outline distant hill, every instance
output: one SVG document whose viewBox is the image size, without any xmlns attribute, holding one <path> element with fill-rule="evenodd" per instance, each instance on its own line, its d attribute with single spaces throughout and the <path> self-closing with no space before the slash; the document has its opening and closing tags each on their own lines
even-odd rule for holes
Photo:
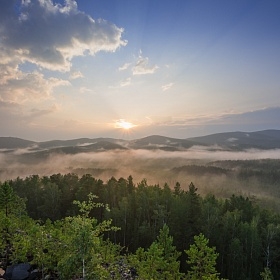
<svg viewBox="0 0 280 280">
<path fill-rule="evenodd" d="M 31 141 L 18 138 L 12 137 L 0 137 L 0 149 L 16 149 L 27 148 L 32 146 L 36 144 L 36 142 Z"/>
<path fill-rule="evenodd" d="M 249 132 L 235 132 L 221 133 L 198 137 L 191 138 L 187 139 L 198 143 L 202 145 L 211 146 L 217 145 L 222 148 L 232 150 L 237 150 L 252 149 L 252 148 L 259 149 L 273 149 L 280 148 L 280 130 L 263 130 L 265 131 Z"/>
<path fill-rule="evenodd" d="M 38 147 L 46 149 L 60 147 L 79 146 L 85 146 L 101 142 L 105 142 L 116 143 L 120 142 L 124 144 L 127 141 L 123 140 L 116 139 L 110 138 L 96 138 L 92 139 L 88 138 L 78 138 L 80 139 L 64 140 L 55 140 L 43 142 L 36 143 L 38 144 Z"/>
<path fill-rule="evenodd" d="M 37 142 L 11 137 L 0 137 L 0 149 L 8 150 L 11 151 L 19 149 L 27 149 L 34 154 L 46 155 L 50 153 L 56 153 L 71 154 L 104 151 L 109 150 L 138 149 L 172 151 L 183 151 L 195 146 L 203 146 L 212 150 L 219 149 L 238 151 L 249 149 L 261 149 L 265 150 L 270 149 L 280 149 L 280 130 L 263 130 L 265 131 L 247 132 L 235 132 L 219 133 L 198 137 L 184 139 L 180 139 L 155 135 L 150 136 L 134 140 L 127 140 L 108 138 L 96 138 L 92 139 L 88 138 L 84 138 L 68 140 L 57 140 L 41 142 Z"/>
<path fill-rule="evenodd" d="M 167 137 L 157 135 L 153 135 L 147 137 L 135 140 L 129 142 L 129 147 L 133 149 L 150 149 L 148 150 L 155 149 L 170 150 L 170 151 L 186 149 L 191 147 L 194 145 L 199 144 L 191 140 L 185 139 L 179 139 Z"/>
<path fill-rule="evenodd" d="M 121 150 L 126 149 L 126 148 L 120 145 L 106 141 L 101 140 L 103 141 L 95 142 L 95 143 L 83 146 L 67 146 L 50 149 L 48 150 L 51 152 L 56 153 L 73 154 L 80 153 L 95 152 L 109 150 L 114 150 L 118 149 Z"/>
</svg>

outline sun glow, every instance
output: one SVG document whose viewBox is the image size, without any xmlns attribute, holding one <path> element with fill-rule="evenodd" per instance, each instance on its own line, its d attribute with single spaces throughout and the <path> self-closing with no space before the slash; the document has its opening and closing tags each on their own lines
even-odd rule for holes
<svg viewBox="0 0 280 280">
<path fill-rule="evenodd" d="M 121 120 L 117 120 L 115 123 L 115 127 L 118 128 L 120 128 L 125 130 L 129 130 L 134 127 L 137 126 L 133 124 L 133 123 L 125 121 L 124 119 L 119 119 Z"/>
</svg>

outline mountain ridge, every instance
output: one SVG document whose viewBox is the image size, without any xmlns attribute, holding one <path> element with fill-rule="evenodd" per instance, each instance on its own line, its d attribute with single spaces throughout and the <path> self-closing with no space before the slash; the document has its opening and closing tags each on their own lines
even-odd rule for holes
<svg viewBox="0 0 280 280">
<path fill-rule="evenodd" d="M 27 149 L 34 152 L 47 150 L 54 152 L 58 151 L 64 153 L 73 153 L 88 152 L 121 149 L 141 149 L 154 150 L 177 151 L 187 150 L 195 146 L 202 146 L 206 148 L 216 149 L 233 150 L 260 149 L 264 150 L 269 149 L 280 149 L 280 130 L 268 129 L 270 130 L 266 130 L 251 132 L 241 132 L 241 131 L 217 133 L 202 136 L 186 138 L 176 138 L 157 135 L 152 135 L 137 139 L 129 140 L 102 137 L 96 138 L 80 138 L 65 140 L 54 140 L 38 142 L 14 137 L 0 137 L 0 150 L 8 150 Z"/>
</svg>

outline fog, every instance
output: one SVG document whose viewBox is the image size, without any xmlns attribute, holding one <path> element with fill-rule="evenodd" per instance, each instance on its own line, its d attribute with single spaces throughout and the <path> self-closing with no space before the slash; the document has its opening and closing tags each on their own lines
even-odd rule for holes
<svg viewBox="0 0 280 280">
<path fill-rule="evenodd" d="M 93 153 L 65 154 L 42 154 L 35 153 L 22 149 L 12 152 L 4 151 L 0 152 L 0 178 L 1 182 L 19 177 L 24 178 L 31 175 L 49 176 L 58 173 L 64 174 L 69 173 L 75 173 L 81 176 L 86 173 L 90 173 L 96 178 L 101 179 L 105 182 L 113 176 L 117 179 L 121 177 L 126 178 L 131 174 L 136 184 L 145 178 L 149 184 L 157 184 L 162 185 L 166 182 L 171 187 L 175 186 L 176 182 L 180 182 L 182 188 L 187 188 L 190 182 L 193 182 L 198 188 L 201 193 L 212 192 L 216 194 L 229 195 L 236 191 L 251 196 L 261 196 L 263 197 L 272 195 L 269 190 L 264 190 L 260 183 L 252 178 L 250 182 L 242 183 L 237 180 L 231 180 L 224 174 L 217 175 L 209 174 L 205 174 L 198 176 L 184 172 L 173 172 L 172 168 L 190 165 L 203 165 L 218 160 L 239 160 L 280 159 L 280 150 L 250 150 L 239 152 L 217 150 L 217 147 L 212 147 L 213 150 L 197 146 L 192 148 L 187 151 L 177 152 L 138 150 L 121 150 L 97 152 Z"/>
<path fill-rule="evenodd" d="M 168 152 L 160 150 L 155 151 L 143 150 L 120 150 L 89 153 L 70 154 L 52 153 L 46 156 L 40 156 L 36 153 L 32 153 L 26 149 L 20 149 L 13 152 L 0 152 L 0 179 L 1 181 L 18 177 L 24 177 L 35 174 L 44 175 L 50 175 L 56 173 L 68 173 L 76 169 L 103 169 L 104 171 L 107 169 L 114 170 L 115 174 L 109 175 L 109 177 L 116 176 L 125 178 L 130 175 L 141 179 L 145 178 L 154 181 L 162 181 L 162 173 L 159 179 L 155 171 L 160 171 L 164 172 L 175 167 L 191 164 L 204 164 L 212 161 L 221 160 L 237 160 L 280 159 L 280 149 L 272 150 L 258 150 L 252 149 L 245 151 L 231 152 L 233 151 L 217 151 L 217 147 L 213 147 L 214 151 L 197 146 L 192 148 L 187 151 L 173 152 Z"/>
</svg>

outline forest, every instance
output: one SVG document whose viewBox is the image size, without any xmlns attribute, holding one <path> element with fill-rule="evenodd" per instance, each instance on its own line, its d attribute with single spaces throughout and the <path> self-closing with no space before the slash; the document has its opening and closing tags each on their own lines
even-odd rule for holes
<svg viewBox="0 0 280 280">
<path fill-rule="evenodd" d="M 189 182 L 188 189 L 183 189 L 178 181 L 174 186 L 150 184 L 144 179 L 136 184 L 131 176 L 117 179 L 113 176 L 105 182 L 88 174 L 80 176 L 73 173 L 59 174 L 48 176 L 33 175 L 3 182 L 0 189 L 1 221 L 0 228 L 2 236 L 0 246 L 1 262 L 3 267 L 16 263 L 29 261 L 39 269 L 41 279 L 230 279 L 234 280 L 255 279 L 280 279 L 280 218 L 278 210 L 265 208 L 258 199 L 238 194 L 233 194 L 227 198 L 219 198 L 212 194 L 201 195 L 193 182 Z M 216 166 L 215 171 L 219 172 Z"/>
</svg>

